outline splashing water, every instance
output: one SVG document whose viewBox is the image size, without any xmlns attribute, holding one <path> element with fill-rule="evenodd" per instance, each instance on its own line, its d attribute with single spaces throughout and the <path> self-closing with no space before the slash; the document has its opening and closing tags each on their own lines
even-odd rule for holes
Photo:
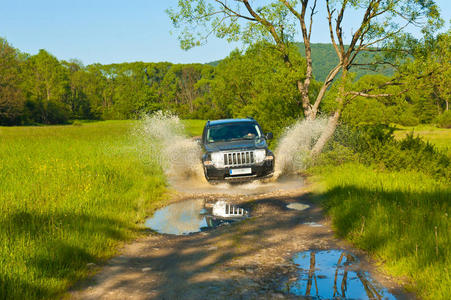
<svg viewBox="0 0 451 300">
<path fill-rule="evenodd" d="M 203 177 L 203 173 L 201 165 L 201 149 L 199 145 L 195 140 L 190 138 L 186 135 L 184 126 L 177 116 L 159 111 L 151 115 L 147 115 L 143 117 L 141 125 L 137 130 L 139 134 L 147 140 L 147 145 L 143 146 L 148 148 L 152 156 L 162 167 L 169 178 L 178 178 Z"/>
<path fill-rule="evenodd" d="M 276 167 L 274 180 L 266 181 L 256 181 L 238 185 L 232 185 L 226 182 L 214 185 L 209 184 L 204 177 L 201 160 L 202 151 L 200 145 L 193 139 L 186 135 L 184 125 L 177 116 L 159 111 L 151 115 L 145 115 L 133 133 L 137 138 L 136 145 L 139 149 L 143 160 L 159 164 L 164 171 L 171 185 L 177 190 L 184 193 L 195 193 L 244 195 L 293 190 L 303 186 L 303 180 L 296 176 L 291 175 L 304 168 L 309 157 L 309 152 L 325 126 L 327 122 L 323 120 L 307 121 L 299 121 L 285 131 L 275 152 L 276 156 Z M 278 178 L 281 175 L 289 175 L 282 178 Z"/>
<path fill-rule="evenodd" d="M 327 119 L 317 119 L 315 120 L 303 120 L 297 121 L 294 125 L 287 128 L 281 138 L 275 152 L 276 161 L 275 166 L 276 170 L 275 171 L 274 177 L 277 178 L 282 175 L 295 173 L 306 168 L 309 162 L 311 149 L 314 145 L 327 125 Z"/>
</svg>

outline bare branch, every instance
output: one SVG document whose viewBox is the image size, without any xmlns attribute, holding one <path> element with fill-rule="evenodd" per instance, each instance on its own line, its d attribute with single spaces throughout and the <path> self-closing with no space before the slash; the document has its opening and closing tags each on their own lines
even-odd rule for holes
<svg viewBox="0 0 451 300">
<path fill-rule="evenodd" d="M 376 62 L 366 63 L 353 63 L 350 65 L 354 66 L 358 66 L 356 67 L 363 66 L 374 66 L 385 65 L 389 65 L 394 68 L 398 68 L 398 65 L 395 64 L 391 62 L 387 61 L 374 61 Z"/>
<path fill-rule="evenodd" d="M 364 30 L 364 28 L 368 26 L 369 21 L 372 17 L 373 8 L 373 4 L 376 8 L 381 0 L 377 0 L 376 2 L 372 1 L 369 3 L 364 15 L 360 26 L 358 30 L 354 33 L 346 55 L 349 56 L 352 52 L 357 42 L 360 38 L 362 33 Z"/>
<path fill-rule="evenodd" d="M 312 30 L 313 18 L 314 14 L 318 13 L 316 12 L 315 12 L 317 1 L 318 0 L 314 0 L 314 3 L 312 9 L 311 7 L 310 21 L 308 33 L 308 38 L 310 41 Z"/>
<path fill-rule="evenodd" d="M 349 0 L 344 0 L 342 4 L 342 6 L 336 20 L 336 32 L 337 38 L 339 42 L 340 49 L 340 53 L 344 53 L 345 52 L 344 48 L 344 44 L 343 40 L 341 23 L 343 18 L 344 12 L 346 8 L 348 1 Z"/>
<path fill-rule="evenodd" d="M 362 47 L 364 47 L 366 48 L 371 46 L 377 43 L 387 39 L 390 37 L 394 36 L 399 33 L 409 25 L 409 23 L 406 23 L 405 25 L 401 27 L 397 30 L 393 32 L 389 33 L 388 33 L 382 37 L 371 42 L 369 42 Z"/>
<path fill-rule="evenodd" d="M 363 96 L 361 97 L 372 98 L 387 97 L 394 96 L 394 94 L 389 94 L 385 93 L 379 94 L 370 94 L 362 92 L 350 91 L 351 92 L 347 92 L 346 95 Z"/>
<path fill-rule="evenodd" d="M 285 48 L 283 44 L 282 40 L 277 33 L 273 24 L 260 15 L 256 12 L 253 9 L 249 3 L 248 0 L 242 0 L 245 6 L 248 11 L 256 20 L 257 21 L 267 28 L 277 44 L 282 47 Z"/>
<path fill-rule="evenodd" d="M 228 12 L 233 14 L 235 16 L 251 21 L 258 21 L 254 18 L 253 18 L 239 14 L 239 13 L 233 10 L 224 3 L 223 1 L 219 0 L 215 0 L 215 2 L 219 3 L 225 10 L 224 12 L 228 11 Z"/>
<path fill-rule="evenodd" d="M 340 61 L 342 60 L 339 49 L 336 43 L 333 31 L 332 21 L 332 17 L 335 10 L 332 10 L 331 12 L 329 5 L 329 0 L 326 0 L 326 3 L 328 15 L 329 32 L 330 32 L 331 41 L 333 45 L 337 55 L 339 57 Z"/>
</svg>

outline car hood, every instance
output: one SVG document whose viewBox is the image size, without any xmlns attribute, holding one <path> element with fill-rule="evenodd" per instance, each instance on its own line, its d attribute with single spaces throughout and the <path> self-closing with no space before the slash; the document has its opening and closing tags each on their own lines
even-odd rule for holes
<svg viewBox="0 0 451 300">
<path fill-rule="evenodd" d="M 235 150 L 246 150 L 263 149 L 267 148 L 267 144 L 265 139 L 257 139 L 255 140 L 242 140 L 226 142 L 220 142 L 208 143 L 204 145 L 206 151 L 209 152 L 213 152 Z"/>
</svg>

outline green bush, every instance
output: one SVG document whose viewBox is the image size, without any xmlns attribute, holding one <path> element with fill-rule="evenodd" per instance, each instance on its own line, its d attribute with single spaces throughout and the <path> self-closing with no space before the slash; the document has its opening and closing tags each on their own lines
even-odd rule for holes
<svg viewBox="0 0 451 300">
<path fill-rule="evenodd" d="M 350 154 L 342 150 L 343 146 L 353 151 L 357 156 L 359 161 L 366 165 L 377 165 L 384 169 L 396 171 L 405 170 L 411 170 L 420 171 L 438 178 L 442 178 L 451 179 L 451 163 L 450 159 L 446 154 L 441 152 L 428 142 L 423 141 L 419 136 L 415 137 L 413 132 L 409 134 L 402 140 L 398 141 L 394 139 L 393 132 L 393 128 L 383 125 L 378 125 L 374 126 L 362 126 L 356 127 L 342 126 L 337 129 L 336 133 L 326 149 L 322 157 L 333 157 L 332 151 L 336 155 L 346 154 L 344 161 L 349 161 Z M 337 147 L 337 142 L 342 147 Z"/>
<path fill-rule="evenodd" d="M 437 123 L 438 127 L 445 128 L 451 128 L 451 111 L 449 110 L 447 111 L 446 111 L 437 117 Z"/>
<path fill-rule="evenodd" d="M 420 122 L 419 118 L 416 116 L 412 109 L 407 109 L 406 111 L 400 112 L 397 114 L 394 115 L 396 116 L 394 119 L 396 123 L 405 126 L 415 126 L 419 124 Z"/>
</svg>

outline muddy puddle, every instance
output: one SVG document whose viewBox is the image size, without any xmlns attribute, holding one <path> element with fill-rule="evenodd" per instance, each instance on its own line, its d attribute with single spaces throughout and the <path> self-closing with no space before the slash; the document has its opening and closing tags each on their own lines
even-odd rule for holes
<svg viewBox="0 0 451 300">
<path fill-rule="evenodd" d="M 396 299 L 396 297 L 372 279 L 369 273 L 364 271 L 357 257 L 351 253 L 343 250 L 327 250 L 325 251 L 309 251 L 301 252 L 295 255 L 293 260 L 298 269 L 297 276 L 288 280 L 281 285 L 281 290 L 286 293 L 292 294 L 298 296 L 305 296 L 309 299 Z"/>
<path fill-rule="evenodd" d="M 177 235 L 186 235 L 203 231 L 242 220 L 248 217 L 249 213 L 245 210 L 236 206 L 229 204 L 223 200 L 213 203 L 209 203 L 202 199 L 191 199 L 180 202 L 171 204 L 156 211 L 152 217 L 146 220 L 145 227 L 149 228 L 159 233 Z"/>
<path fill-rule="evenodd" d="M 203 176 L 199 175 L 200 176 L 182 179 L 176 178 L 170 178 L 169 181 L 171 186 L 180 192 L 192 194 L 233 195 L 255 195 L 268 193 L 293 191 L 301 188 L 305 186 L 304 179 L 300 176 L 285 176 L 275 179 L 257 180 L 246 183 L 226 183 L 228 182 L 213 184 L 208 183 Z"/>
</svg>

